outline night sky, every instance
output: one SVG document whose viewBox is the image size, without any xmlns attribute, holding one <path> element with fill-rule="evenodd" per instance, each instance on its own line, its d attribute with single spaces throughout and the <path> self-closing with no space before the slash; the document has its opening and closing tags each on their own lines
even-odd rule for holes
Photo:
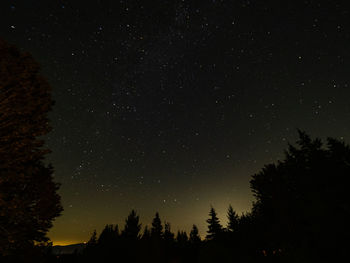
<svg viewBox="0 0 350 263">
<path fill-rule="evenodd" d="M 189 230 L 193 223 L 197 224 L 203 238 L 206 230 L 206 221 L 211 204 L 217 210 L 222 223 L 226 223 L 226 211 L 229 204 L 239 213 L 249 211 L 253 197 L 249 188 L 249 178 L 266 164 L 281 159 L 288 142 L 296 141 L 298 128 L 323 139 L 329 136 L 350 141 L 350 15 L 344 1 L 328 0 L 321 1 L 187 0 L 117 1 L 99 0 L 24 0 L 20 1 L 0 0 L 0 37 L 33 55 L 42 67 L 42 73 L 52 86 L 53 97 L 56 103 L 50 117 L 53 128 L 46 141 L 52 151 L 47 160 L 55 167 L 55 180 L 62 184 L 59 191 L 65 209 L 61 217 L 57 218 L 49 235 L 56 245 L 86 241 L 94 229 L 101 230 L 106 223 L 124 224 L 124 219 L 132 208 L 137 210 L 144 225 L 149 224 L 157 210 L 162 219 L 171 222 L 173 232 L 178 229 Z"/>
</svg>

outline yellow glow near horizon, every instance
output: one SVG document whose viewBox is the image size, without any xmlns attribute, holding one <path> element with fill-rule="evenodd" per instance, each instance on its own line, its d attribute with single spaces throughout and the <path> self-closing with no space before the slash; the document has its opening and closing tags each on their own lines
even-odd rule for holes
<svg viewBox="0 0 350 263">
<path fill-rule="evenodd" d="M 84 243 L 84 241 L 72 240 L 64 240 L 60 241 L 51 241 L 53 242 L 53 246 L 58 246 L 56 245 L 63 246 L 71 245 L 75 244 Z"/>
</svg>

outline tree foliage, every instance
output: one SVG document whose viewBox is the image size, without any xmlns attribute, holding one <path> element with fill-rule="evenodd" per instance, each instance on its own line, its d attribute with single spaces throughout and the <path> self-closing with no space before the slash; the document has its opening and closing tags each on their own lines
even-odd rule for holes
<svg viewBox="0 0 350 263">
<path fill-rule="evenodd" d="M 47 134 L 50 130 L 48 114 L 53 104 L 50 87 L 46 80 L 39 74 L 39 66 L 29 54 L 21 52 L 16 48 L 0 40 L 0 166 L 0 254 L 6 255 L 18 250 L 32 247 L 34 243 L 47 241 L 46 233 L 52 226 L 52 222 L 62 211 L 59 194 L 57 194 L 58 184 L 53 182 L 53 167 L 44 163 L 44 157 L 50 151 L 44 147 L 43 136 Z"/>
<path fill-rule="evenodd" d="M 212 206 L 209 213 L 210 218 L 208 220 L 207 218 L 208 228 L 207 233 L 208 233 L 206 237 L 209 241 L 210 240 L 217 238 L 222 232 L 222 227 L 216 213 L 215 209 Z"/>
<path fill-rule="evenodd" d="M 137 215 L 135 210 L 132 210 L 125 221 L 125 226 L 123 231 L 122 234 L 124 237 L 130 240 L 138 240 L 140 237 L 141 224 L 139 222 L 139 216 Z"/>
<path fill-rule="evenodd" d="M 201 239 L 199 235 L 198 227 L 195 225 L 193 225 L 191 231 L 190 230 L 190 235 L 189 240 L 191 244 L 199 244 L 201 241 Z"/>
<path fill-rule="evenodd" d="M 239 226 L 239 218 L 238 214 L 234 211 L 231 205 L 229 205 L 228 211 L 227 213 L 228 223 L 227 227 L 228 231 L 234 232 L 237 231 L 237 230 Z"/>
<path fill-rule="evenodd" d="M 163 228 L 160 217 L 158 212 L 156 212 L 155 216 L 152 222 L 151 235 L 153 237 L 157 238 L 161 238 L 163 235 Z"/>
<path fill-rule="evenodd" d="M 347 181 L 350 174 L 350 147 L 343 142 L 329 137 L 326 148 L 320 139 L 312 139 L 306 133 L 299 131 L 299 139 L 296 146 L 289 145 L 288 149 L 285 153 L 285 159 L 275 164 L 266 165 L 259 173 L 254 175 L 251 181 L 251 187 L 256 198 L 253 210 L 260 226 L 261 235 L 264 239 L 267 250 L 272 252 L 281 251 L 290 258 L 294 256 L 301 260 L 306 260 L 310 261 L 323 259 L 327 256 L 341 255 L 345 253 L 345 247 L 341 240 L 349 234 L 350 208 L 349 203 Z"/>
</svg>

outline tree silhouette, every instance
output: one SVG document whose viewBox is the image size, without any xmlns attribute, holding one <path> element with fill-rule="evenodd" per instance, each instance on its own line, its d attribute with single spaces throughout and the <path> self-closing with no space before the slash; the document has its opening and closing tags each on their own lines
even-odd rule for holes
<svg viewBox="0 0 350 263">
<path fill-rule="evenodd" d="M 145 240 L 149 240 L 151 236 L 150 229 L 149 231 L 147 224 L 144 229 L 144 233 L 143 231 L 142 238 L 140 239 Z"/>
<path fill-rule="evenodd" d="M 164 233 L 163 235 L 165 242 L 170 243 L 172 243 L 174 240 L 174 233 L 171 232 L 171 226 L 169 222 L 165 222 L 164 227 Z"/>
<path fill-rule="evenodd" d="M 259 173 L 254 175 L 251 181 L 251 187 L 257 200 L 252 210 L 260 225 L 260 233 L 264 239 L 264 250 L 271 255 L 279 254 L 291 260 L 312 262 L 326 260 L 333 261 L 336 257 L 345 256 L 347 249 L 342 241 L 349 233 L 349 207 L 348 188 L 346 182 L 350 173 L 350 147 L 343 142 L 335 139 L 328 138 L 327 148 L 324 147 L 320 139 L 311 139 L 306 133 L 299 131 L 299 139 L 296 146 L 289 145 L 288 149 L 285 153 L 285 159 L 275 164 L 266 165 Z"/>
<path fill-rule="evenodd" d="M 113 226 L 112 224 L 107 224 L 102 231 L 98 239 L 98 244 L 101 246 L 109 246 L 114 243 L 115 243 L 118 238 L 118 228 Z"/>
<path fill-rule="evenodd" d="M 227 229 L 232 232 L 235 232 L 238 228 L 239 222 L 239 218 L 238 214 L 234 211 L 231 205 L 229 205 L 228 211 L 227 215 L 228 221 Z"/>
<path fill-rule="evenodd" d="M 206 239 L 208 240 L 211 240 L 217 238 L 222 232 L 222 227 L 216 213 L 215 209 L 212 206 L 209 213 L 210 218 L 208 220 L 207 218 L 208 228 Z"/>
<path fill-rule="evenodd" d="M 163 228 L 160 217 L 158 212 L 156 212 L 155 217 L 152 222 L 151 235 L 152 237 L 161 238 L 163 235 Z"/>
<path fill-rule="evenodd" d="M 191 231 L 190 230 L 190 235 L 189 240 L 191 244 L 199 244 L 201 241 L 199 234 L 199 233 L 198 229 L 196 225 L 193 225 Z"/>
<path fill-rule="evenodd" d="M 184 231 L 178 231 L 177 233 L 176 240 L 179 244 L 184 245 L 187 243 L 188 239 L 187 233 Z"/>
<path fill-rule="evenodd" d="M 0 166 L 0 255 L 9 255 L 20 249 L 32 248 L 34 244 L 47 241 L 46 233 L 52 226 L 52 222 L 62 211 L 59 195 L 57 193 L 58 185 L 52 181 L 53 168 L 43 162 L 45 155 L 49 153 L 48 149 L 43 148 L 44 144 L 42 137 L 50 131 L 49 121 L 47 116 L 53 104 L 50 94 L 51 90 L 49 85 L 39 73 L 39 66 L 29 54 L 21 52 L 16 48 L 0 40 Z"/>
<path fill-rule="evenodd" d="M 91 247 L 95 247 L 97 244 L 97 234 L 95 229 L 92 235 L 87 243 L 87 248 Z"/>
<path fill-rule="evenodd" d="M 125 226 L 123 231 L 122 234 L 123 237 L 129 240 L 138 240 L 140 237 L 139 233 L 141 229 L 141 225 L 139 222 L 139 216 L 137 215 L 135 210 L 132 210 L 125 221 Z"/>
</svg>

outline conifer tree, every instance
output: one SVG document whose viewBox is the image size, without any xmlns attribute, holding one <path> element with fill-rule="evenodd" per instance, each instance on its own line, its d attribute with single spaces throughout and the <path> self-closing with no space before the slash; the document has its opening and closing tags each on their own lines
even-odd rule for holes
<svg viewBox="0 0 350 263">
<path fill-rule="evenodd" d="M 189 240 L 191 244 L 197 244 L 201 242 L 201 239 L 200 238 L 198 229 L 196 225 L 193 225 L 192 229 L 191 230 Z"/>
<path fill-rule="evenodd" d="M 186 232 L 184 231 L 179 231 L 177 232 L 176 241 L 180 244 L 184 244 L 188 241 L 188 237 Z"/>
<path fill-rule="evenodd" d="M 48 114 L 53 104 L 51 97 L 51 89 L 48 83 L 39 73 L 39 66 L 29 54 L 20 52 L 17 48 L 8 44 L 0 39 L 0 165 L 0 255 L 19 254 L 14 251 L 30 249 L 36 243 L 48 241 L 46 234 L 52 226 L 52 222 L 62 211 L 59 194 L 57 194 L 58 184 L 53 182 L 53 167 L 44 163 L 44 156 L 51 151 L 44 148 L 44 143 L 42 139 L 50 130 Z"/>
<path fill-rule="evenodd" d="M 114 244 L 118 236 L 117 235 L 113 226 L 114 225 L 109 224 L 108 223 L 102 231 L 98 239 L 98 244 L 104 246 Z"/>
<path fill-rule="evenodd" d="M 165 222 L 164 227 L 164 240 L 168 242 L 173 242 L 174 240 L 174 233 L 171 232 L 171 226 L 169 222 Z"/>
<path fill-rule="evenodd" d="M 222 227 L 216 213 L 215 209 L 212 206 L 209 213 L 210 218 L 208 220 L 207 218 L 208 228 L 206 239 L 211 240 L 217 238 L 222 232 Z"/>
<path fill-rule="evenodd" d="M 161 238 L 163 235 L 163 228 L 160 217 L 158 212 L 157 211 L 154 220 L 153 218 L 151 232 L 152 237 Z"/>
<path fill-rule="evenodd" d="M 87 248 L 94 247 L 97 245 L 97 234 L 95 229 L 92 235 L 87 243 Z"/>
<path fill-rule="evenodd" d="M 146 225 L 144 229 L 144 231 L 142 235 L 142 239 L 141 237 L 142 240 L 146 240 L 150 239 L 151 235 L 150 231 L 147 225 Z"/>
<path fill-rule="evenodd" d="M 231 232 L 237 231 L 239 223 L 239 218 L 238 214 L 234 211 L 231 205 L 229 205 L 228 211 L 227 215 L 228 221 L 227 229 Z"/>
<path fill-rule="evenodd" d="M 139 233 L 141 229 L 141 225 L 139 222 L 139 216 L 137 215 L 135 210 L 132 210 L 129 215 L 125 221 L 125 227 L 122 233 L 122 236 L 130 240 L 135 240 L 139 239 L 140 236 Z"/>
</svg>

